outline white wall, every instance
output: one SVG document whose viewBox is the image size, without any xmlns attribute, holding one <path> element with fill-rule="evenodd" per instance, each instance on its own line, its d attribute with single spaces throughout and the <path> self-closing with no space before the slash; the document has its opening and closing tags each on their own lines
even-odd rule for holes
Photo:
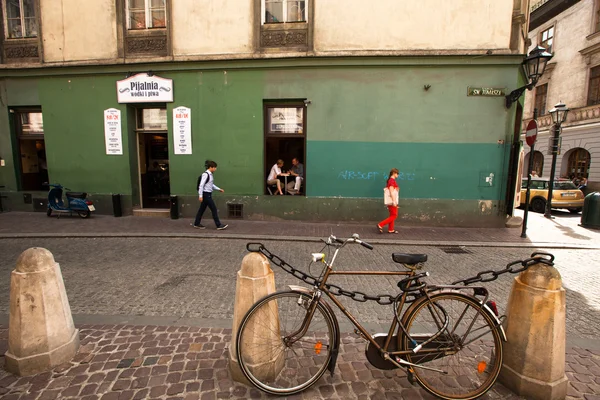
<svg viewBox="0 0 600 400">
<path fill-rule="evenodd" d="M 174 56 L 189 55 L 243 53 L 252 52 L 253 13 L 254 8 L 252 0 L 172 0 L 172 7 L 172 44 Z"/>
<path fill-rule="evenodd" d="M 44 62 L 54 62 L 111 59 L 117 57 L 117 43 L 115 5 L 115 0 L 95 0 L 91 1 L 73 0 L 41 0 L 41 21 L 42 29 Z"/>
<path fill-rule="evenodd" d="M 513 0 L 428 0 L 408 1 L 396 0 L 392 1 L 336 0 L 317 0 L 315 4 L 314 38 L 316 51 L 365 50 L 427 50 L 444 49 L 448 50 L 473 49 L 508 49 L 511 31 Z"/>
</svg>

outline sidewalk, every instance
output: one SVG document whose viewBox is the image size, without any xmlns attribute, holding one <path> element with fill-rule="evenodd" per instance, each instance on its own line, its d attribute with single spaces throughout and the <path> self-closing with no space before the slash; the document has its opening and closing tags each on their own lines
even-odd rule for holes
<svg viewBox="0 0 600 400">
<path fill-rule="evenodd" d="M 64 216 L 59 219 L 55 217 L 48 218 L 44 213 L 30 213 L 18 212 L 0 213 L 0 238 L 39 237 L 63 237 L 67 236 L 90 237 L 191 237 L 247 239 L 252 240 L 267 239 L 316 241 L 333 234 L 339 237 L 348 237 L 357 232 L 362 239 L 378 243 L 421 244 L 432 245 L 454 245 L 520 247 L 556 247 L 600 249 L 600 230 L 587 229 L 579 226 L 580 214 L 574 215 L 554 210 L 555 219 L 551 220 L 544 218 L 541 214 L 529 213 L 527 238 L 521 238 L 521 228 L 470 228 L 402 226 L 402 221 L 398 221 L 397 228 L 399 235 L 380 234 L 374 224 L 354 223 L 322 223 L 291 221 L 269 221 L 225 220 L 230 226 L 226 231 L 217 231 L 212 221 L 207 221 L 207 228 L 203 230 L 195 229 L 190 226 L 191 219 L 170 219 L 126 216 L 118 218 L 102 215 L 96 215 L 84 220 L 76 216 Z M 516 216 L 522 215 L 522 211 L 517 209 Z"/>
</svg>

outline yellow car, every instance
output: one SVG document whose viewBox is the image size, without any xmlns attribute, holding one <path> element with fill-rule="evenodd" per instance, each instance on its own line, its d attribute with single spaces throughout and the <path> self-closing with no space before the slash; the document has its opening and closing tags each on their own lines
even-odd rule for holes
<svg viewBox="0 0 600 400">
<path fill-rule="evenodd" d="M 558 179 L 554 181 L 552 200 L 552 208 L 562 208 L 567 209 L 572 213 L 577 213 L 582 211 L 584 202 L 584 193 L 576 187 L 574 183 L 569 180 Z M 536 177 L 532 179 L 530 190 L 530 200 L 529 204 L 532 211 L 539 213 L 544 213 L 546 206 L 548 196 L 549 178 Z M 522 183 L 520 202 L 521 207 L 524 207 L 526 200 L 526 195 L 527 179 L 525 178 Z"/>
</svg>

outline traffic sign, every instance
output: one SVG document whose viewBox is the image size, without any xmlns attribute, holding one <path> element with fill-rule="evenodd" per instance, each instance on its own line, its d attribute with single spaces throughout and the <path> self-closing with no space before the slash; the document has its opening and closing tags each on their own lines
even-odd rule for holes
<svg viewBox="0 0 600 400">
<path fill-rule="evenodd" d="M 528 124 L 526 130 L 526 140 L 527 144 L 531 147 L 535 142 L 537 137 L 537 133 L 538 129 L 536 120 L 532 119 Z"/>
</svg>

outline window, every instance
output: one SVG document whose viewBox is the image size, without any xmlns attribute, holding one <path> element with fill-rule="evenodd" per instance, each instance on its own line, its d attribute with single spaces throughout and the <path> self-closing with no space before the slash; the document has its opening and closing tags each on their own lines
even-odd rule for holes
<svg viewBox="0 0 600 400">
<path fill-rule="evenodd" d="M 600 0 L 597 0 L 596 3 L 596 9 L 594 17 L 594 32 L 599 32 L 600 30 Z"/>
<path fill-rule="evenodd" d="M 293 22 L 307 22 L 307 6 L 308 0 L 263 0 L 263 24 Z"/>
<path fill-rule="evenodd" d="M 587 178 L 590 166 L 590 153 L 586 150 L 582 148 L 575 148 L 570 154 L 568 160 L 567 174 L 569 178 L 580 178 L 584 177 Z"/>
<path fill-rule="evenodd" d="M 548 84 L 544 84 L 536 87 L 534 107 L 536 108 L 539 116 L 545 115 L 547 111 L 546 108 L 546 104 Z"/>
<path fill-rule="evenodd" d="M 127 0 L 127 28 L 130 30 L 137 30 L 157 28 L 166 28 L 166 7 L 165 0 Z"/>
<path fill-rule="evenodd" d="M 3 9 L 5 17 L 5 37 L 8 39 L 31 38 L 37 37 L 38 28 L 37 19 L 35 13 L 35 0 L 5 0 L 3 3 Z"/>
<path fill-rule="evenodd" d="M 540 46 L 545 48 L 547 52 L 552 53 L 553 47 L 554 26 L 553 26 L 542 32 L 540 38 Z"/>
<path fill-rule="evenodd" d="M 600 66 L 590 69 L 590 76 L 588 93 L 588 97 L 587 106 L 595 105 L 600 103 Z"/>
</svg>

